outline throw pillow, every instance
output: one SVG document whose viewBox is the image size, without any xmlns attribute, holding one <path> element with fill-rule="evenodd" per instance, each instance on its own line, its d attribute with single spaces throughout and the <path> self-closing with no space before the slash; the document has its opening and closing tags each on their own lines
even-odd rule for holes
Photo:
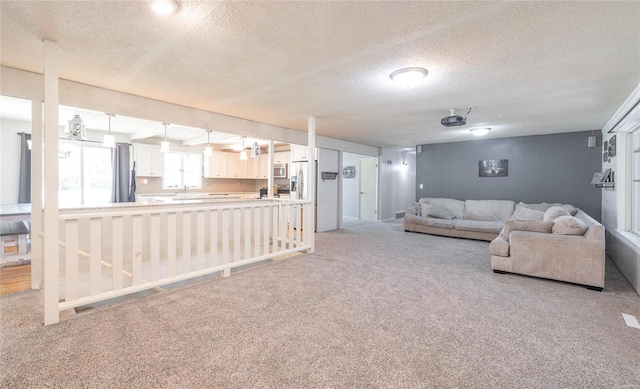
<svg viewBox="0 0 640 389">
<path fill-rule="evenodd" d="M 450 220 L 455 218 L 455 215 L 449 210 L 443 207 L 427 204 L 421 204 L 422 212 L 422 217 L 430 217 L 442 219 L 446 219 Z"/>
<path fill-rule="evenodd" d="M 528 208 L 544 212 L 548 209 L 553 206 L 561 206 L 561 204 L 559 203 L 545 203 L 545 202 L 537 204 L 530 204 L 526 203 L 520 202 L 516 204 L 515 209 L 510 219 L 514 219 L 518 213 L 519 213 L 522 208 Z"/>
<path fill-rule="evenodd" d="M 509 242 L 509 236 L 512 231 L 527 231 L 545 233 L 551 233 L 554 225 L 553 221 L 548 222 L 544 221 L 532 220 L 519 220 L 511 219 L 506 222 L 504 230 L 504 238 Z"/>
<path fill-rule="evenodd" d="M 570 204 L 563 204 L 562 207 L 563 208 L 568 211 L 571 216 L 575 216 L 577 214 L 578 210 L 576 207 Z"/>
<path fill-rule="evenodd" d="M 561 216 L 554 220 L 554 224 L 552 229 L 552 233 L 556 234 L 565 235 L 583 235 L 587 231 L 587 227 L 585 223 L 581 220 L 572 216 Z"/>
<path fill-rule="evenodd" d="M 428 217 L 428 214 L 434 206 L 429 204 L 423 203 L 421 203 L 420 206 L 420 215 L 423 217 Z"/>
<path fill-rule="evenodd" d="M 543 217 L 543 221 L 552 221 L 561 216 L 569 215 L 570 216 L 569 212 L 563 208 L 559 206 L 555 206 L 550 208 L 545 212 Z"/>
<path fill-rule="evenodd" d="M 545 211 L 542 211 L 524 207 L 520 209 L 520 211 L 513 218 L 513 219 L 522 220 L 534 220 L 543 221 Z"/>
</svg>

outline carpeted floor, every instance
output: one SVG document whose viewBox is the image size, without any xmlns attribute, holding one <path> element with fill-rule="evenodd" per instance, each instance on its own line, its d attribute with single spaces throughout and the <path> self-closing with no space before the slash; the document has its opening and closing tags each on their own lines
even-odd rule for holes
<svg viewBox="0 0 640 389">
<path fill-rule="evenodd" d="M 640 298 L 611 261 L 607 263 L 606 289 L 600 293 L 574 285 L 520 276 L 491 273 L 488 243 L 404 232 L 400 221 L 385 223 L 349 223 L 348 229 L 317 235 L 317 253 L 256 266 L 225 279 L 216 279 L 76 315 L 54 326 L 43 327 L 37 292 L 24 292 L 0 298 L 1 328 L 0 388 L 37 387 L 236 388 L 253 387 L 298 388 L 321 387 L 498 388 L 640 388 L 640 331 L 626 326 L 621 311 L 640 317 Z"/>
</svg>

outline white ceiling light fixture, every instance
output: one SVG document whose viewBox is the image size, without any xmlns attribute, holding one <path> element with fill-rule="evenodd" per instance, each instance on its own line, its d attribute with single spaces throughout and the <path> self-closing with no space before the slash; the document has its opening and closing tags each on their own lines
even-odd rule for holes
<svg viewBox="0 0 640 389">
<path fill-rule="evenodd" d="M 245 149 L 245 137 L 242 137 L 242 150 L 240 153 L 240 157 L 239 155 L 240 160 L 247 160 L 248 158 L 247 153 Z"/>
<path fill-rule="evenodd" d="M 109 113 L 105 113 L 108 117 L 108 133 L 104 135 L 103 140 L 102 146 L 108 148 L 115 148 L 115 138 L 111 133 L 111 118 L 115 116 L 116 115 Z"/>
<path fill-rule="evenodd" d="M 210 144 L 210 140 L 209 138 L 211 130 L 207 130 L 207 145 L 204 150 L 203 153 L 205 156 L 211 156 L 213 151 L 211 146 Z"/>
<path fill-rule="evenodd" d="M 165 122 L 161 124 L 164 125 L 164 141 L 161 142 L 161 146 L 160 151 L 164 153 L 169 152 L 170 152 L 170 145 L 166 138 L 167 134 L 167 126 L 170 124 Z"/>
<path fill-rule="evenodd" d="M 175 0 L 154 0 L 152 3 L 152 10 L 157 14 L 161 16 L 166 16 L 174 14 L 178 11 L 179 7 L 179 3 Z"/>
<path fill-rule="evenodd" d="M 478 136 L 483 136 L 487 134 L 491 129 L 492 128 L 476 128 L 474 129 L 470 129 L 470 131 L 473 135 Z"/>
<path fill-rule="evenodd" d="M 390 74 L 390 78 L 393 82 L 402 87 L 410 88 L 418 84 L 427 76 L 428 72 L 426 69 L 418 67 L 410 67 L 397 70 Z"/>
</svg>

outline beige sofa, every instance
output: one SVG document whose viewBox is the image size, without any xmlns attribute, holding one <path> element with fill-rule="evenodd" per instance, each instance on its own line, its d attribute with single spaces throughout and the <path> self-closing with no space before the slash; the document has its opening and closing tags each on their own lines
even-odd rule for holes
<svg viewBox="0 0 640 389">
<path fill-rule="evenodd" d="M 604 286 L 605 266 L 605 234 L 603 225 L 599 223 L 581 210 L 574 216 L 586 224 L 587 229 L 584 235 L 563 235 L 545 232 L 521 231 L 510 231 L 507 237 L 504 233 L 491 242 L 490 247 L 492 269 L 497 273 L 514 273 L 562 281 L 584 285 L 591 289 L 601 291 Z"/>
<path fill-rule="evenodd" d="M 421 198 L 417 204 L 408 208 L 405 213 L 404 228 L 406 232 L 418 232 L 446 236 L 490 241 L 496 238 L 515 209 L 515 202 L 506 200 L 459 200 L 447 198 Z M 453 218 L 447 219 L 421 216 L 421 204 L 426 204 L 445 208 L 451 211 Z"/>
<path fill-rule="evenodd" d="M 581 210 L 567 204 L 529 204 L 500 200 L 460 200 L 445 198 L 423 198 L 407 209 L 404 220 L 405 231 L 490 241 L 491 265 L 495 273 L 513 273 L 562 281 L 584 285 L 590 289 L 601 290 L 604 286 L 605 254 L 605 235 L 603 226 Z M 543 220 L 552 207 L 564 209 L 564 221 L 554 215 L 547 221 Z M 573 230 L 561 230 L 566 221 L 579 225 Z M 433 207 L 445 208 L 445 212 L 434 211 Z M 432 218 L 431 213 L 439 214 Z"/>
</svg>

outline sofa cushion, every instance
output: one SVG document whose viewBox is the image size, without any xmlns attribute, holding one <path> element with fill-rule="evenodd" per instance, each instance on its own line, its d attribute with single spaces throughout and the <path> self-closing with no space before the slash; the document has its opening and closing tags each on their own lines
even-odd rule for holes
<svg viewBox="0 0 640 389">
<path fill-rule="evenodd" d="M 571 216 L 561 216 L 554 220 L 554 225 L 551 231 L 555 234 L 566 235 L 584 235 L 587 230 L 586 224 L 581 220 L 575 217 Z"/>
<path fill-rule="evenodd" d="M 569 211 L 560 206 L 553 206 L 546 211 L 543 217 L 543 221 L 552 221 L 561 216 L 570 215 Z"/>
<path fill-rule="evenodd" d="M 515 215 L 523 208 L 527 208 L 535 210 L 544 212 L 548 209 L 554 206 L 559 206 L 562 204 L 558 203 L 545 203 L 545 202 L 537 204 L 529 204 L 521 202 L 519 202 L 515 207 L 514 214 L 510 217 L 515 220 Z"/>
<path fill-rule="evenodd" d="M 475 220 L 483 220 L 506 221 L 512 214 L 514 210 L 515 204 L 513 201 L 507 200 L 466 200 L 464 208 L 464 219 Z"/>
<path fill-rule="evenodd" d="M 481 232 L 496 233 L 496 234 L 500 232 L 504 226 L 504 222 L 500 221 L 480 220 L 473 220 L 465 219 L 455 221 L 455 229 L 459 230 L 468 231 Z"/>
<path fill-rule="evenodd" d="M 570 204 L 563 204 L 562 207 L 563 208 L 568 211 L 571 216 L 576 216 L 576 215 L 578 212 L 578 208 Z"/>
<path fill-rule="evenodd" d="M 455 224 L 455 220 L 449 220 L 433 218 L 425 217 L 410 215 L 405 215 L 406 221 L 411 223 L 434 228 L 450 229 L 454 229 Z"/>
<path fill-rule="evenodd" d="M 509 242 L 502 237 L 500 236 L 491 241 L 489 248 L 491 254 L 496 256 L 509 257 Z"/>
<path fill-rule="evenodd" d="M 512 231 L 527 231 L 545 233 L 551 233 L 554 225 L 554 221 L 547 222 L 543 221 L 531 220 L 521 220 L 511 219 L 506 222 L 503 236 L 505 240 L 509 241 L 509 236 Z"/>
<path fill-rule="evenodd" d="M 463 201 L 450 198 L 422 198 L 418 201 L 422 204 L 429 204 L 442 207 L 447 209 L 454 214 L 455 218 L 462 219 L 464 215 L 464 210 L 465 202 Z"/>
<path fill-rule="evenodd" d="M 512 216 L 511 219 L 522 220 L 534 220 L 543 221 L 545 211 L 542 211 L 525 207 L 521 207 L 519 211 Z"/>
<path fill-rule="evenodd" d="M 456 218 L 452 211 L 448 210 L 449 209 L 443 207 L 430 204 L 421 204 L 421 213 L 423 217 L 430 217 L 450 220 Z"/>
</svg>

